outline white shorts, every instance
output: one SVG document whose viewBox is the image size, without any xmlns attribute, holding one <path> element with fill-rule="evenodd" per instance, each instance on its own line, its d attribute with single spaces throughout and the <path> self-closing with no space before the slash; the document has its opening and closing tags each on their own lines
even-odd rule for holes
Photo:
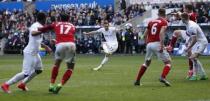
<svg viewBox="0 0 210 101">
<path fill-rule="evenodd" d="M 183 40 L 185 40 L 185 44 L 186 43 L 188 42 L 190 38 L 187 34 L 186 30 L 180 30 L 180 33 Z"/>
<path fill-rule="evenodd" d="M 55 57 L 56 61 L 58 59 L 63 60 L 64 58 L 66 62 L 71 63 L 73 62 L 74 64 L 75 61 L 76 47 L 75 43 L 71 42 L 65 42 L 61 43 L 58 43 L 56 46 Z"/>
<path fill-rule="evenodd" d="M 171 59 L 169 53 L 165 50 L 164 49 L 162 53 L 158 52 L 160 51 L 160 42 L 150 42 L 152 43 L 148 43 L 146 47 L 146 51 L 145 60 L 151 60 L 151 56 L 152 58 L 153 54 L 156 54 L 160 60 L 162 60 L 164 62 L 172 60 Z"/>
<path fill-rule="evenodd" d="M 117 52 L 118 47 L 118 43 L 114 43 L 102 42 L 102 47 L 105 53 L 108 54 L 113 54 L 116 50 Z"/>
<path fill-rule="evenodd" d="M 208 43 L 209 42 L 196 42 L 194 46 L 192 48 L 192 54 L 196 53 L 201 54 L 202 54 L 206 47 L 207 47 Z"/>
<path fill-rule="evenodd" d="M 24 52 L 23 66 L 22 71 L 25 75 L 29 75 L 35 70 L 42 70 L 43 68 L 42 67 L 42 63 L 41 58 L 39 54 L 34 54 L 36 55 Z"/>
</svg>

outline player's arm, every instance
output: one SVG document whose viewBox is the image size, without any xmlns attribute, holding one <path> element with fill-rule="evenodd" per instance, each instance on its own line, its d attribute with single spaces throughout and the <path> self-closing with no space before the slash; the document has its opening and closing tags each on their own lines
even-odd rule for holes
<svg viewBox="0 0 210 101">
<path fill-rule="evenodd" d="M 86 35 L 96 34 L 101 32 L 101 28 L 95 31 L 85 32 L 82 33 Z"/>
<path fill-rule="evenodd" d="M 148 35 L 147 37 L 148 33 L 148 29 L 146 28 L 145 32 L 144 30 L 144 35 L 145 43 L 149 42 L 147 41 L 148 37 L 147 39 Z"/>
<path fill-rule="evenodd" d="M 151 22 L 149 22 L 145 30 L 143 36 L 144 34 L 144 38 L 146 45 L 148 42 L 148 35 L 151 28 L 150 29 L 151 25 Z"/>
<path fill-rule="evenodd" d="M 47 25 L 37 29 L 39 30 L 37 31 L 46 32 L 50 30 L 53 30 L 54 26 L 53 24 L 49 24 L 51 25 Z"/>
<path fill-rule="evenodd" d="M 89 32 L 83 32 L 83 34 L 88 35 L 92 34 L 96 34 L 98 32 L 96 31 L 93 31 Z"/>
<path fill-rule="evenodd" d="M 32 32 L 32 36 L 36 36 L 48 31 L 53 29 L 53 24 L 49 24 L 51 25 L 47 25 L 43 27 L 38 28 L 38 31 L 34 31 Z"/>
<path fill-rule="evenodd" d="M 53 52 L 52 51 L 52 49 L 48 46 L 43 43 L 41 43 L 41 47 L 45 48 L 45 50 L 49 53 Z"/>
<path fill-rule="evenodd" d="M 121 26 L 116 26 L 115 29 L 116 32 L 119 32 L 123 30 L 124 26 L 120 25 Z"/>
<path fill-rule="evenodd" d="M 186 52 L 190 51 L 193 46 L 194 46 L 197 41 L 196 35 L 194 35 L 190 37 L 191 41 L 189 43 L 188 47 L 186 48 Z"/>
<path fill-rule="evenodd" d="M 191 36 L 190 37 L 190 41 L 188 41 L 188 47 L 186 47 L 185 51 L 188 52 L 189 52 L 194 45 L 197 41 L 197 29 L 194 25 L 193 27 L 190 27 L 188 31 L 188 32 Z"/>
<path fill-rule="evenodd" d="M 165 34 L 167 27 L 168 26 L 162 26 L 161 30 L 160 31 L 160 37 L 159 35 L 160 39 L 161 49 L 160 51 L 162 51 L 164 46 L 164 42 Z"/>
<path fill-rule="evenodd" d="M 35 36 L 42 34 L 42 32 L 40 31 L 32 31 L 32 34 L 30 35 Z"/>
</svg>

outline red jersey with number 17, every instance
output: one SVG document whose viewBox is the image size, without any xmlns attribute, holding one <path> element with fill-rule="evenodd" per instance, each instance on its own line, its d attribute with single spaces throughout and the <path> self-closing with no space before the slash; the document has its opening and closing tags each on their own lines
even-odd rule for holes
<svg viewBox="0 0 210 101">
<path fill-rule="evenodd" d="M 168 21 L 167 23 L 166 19 L 162 18 L 157 18 L 159 19 L 151 20 L 148 24 L 147 31 L 148 29 L 147 38 L 147 43 L 152 42 L 159 42 L 160 40 L 160 32 L 162 27 L 164 26 L 168 26 Z"/>
<path fill-rule="evenodd" d="M 39 29 L 40 31 L 53 30 L 54 30 L 54 31 L 56 35 L 56 44 L 63 42 L 73 42 L 75 41 L 74 37 L 75 31 L 75 26 L 72 24 L 68 22 L 55 22 L 49 25 L 45 26 L 44 27 Z"/>
</svg>

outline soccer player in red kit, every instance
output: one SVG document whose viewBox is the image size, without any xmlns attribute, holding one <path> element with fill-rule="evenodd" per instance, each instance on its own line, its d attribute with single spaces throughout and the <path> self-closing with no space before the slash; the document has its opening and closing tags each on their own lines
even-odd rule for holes
<svg viewBox="0 0 210 101">
<path fill-rule="evenodd" d="M 185 43 L 189 43 L 188 42 L 190 38 L 187 34 L 186 31 L 187 30 L 176 30 L 173 32 L 172 39 L 170 42 L 169 46 L 167 46 L 167 50 L 170 51 L 172 51 L 176 42 L 179 37 L 182 37 L 185 41 Z M 189 17 L 189 19 L 195 22 L 197 22 L 197 14 L 193 12 L 193 5 L 189 4 L 187 5 L 185 5 L 184 8 L 184 12 L 188 13 Z M 189 65 L 189 69 L 187 77 L 188 80 L 193 74 L 193 64 L 192 60 L 188 58 Z M 189 50 L 188 55 L 189 57 L 191 53 L 191 52 Z"/>
<path fill-rule="evenodd" d="M 55 58 L 55 62 L 53 68 L 52 68 L 50 85 L 49 90 L 49 92 L 53 92 L 53 93 L 57 94 L 62 87 L 68 80 L 71 76 L 74 68 L 75 62 L 76 47 L 75 42 L 74 36 L 75 32 L 75 26 L 67 21 L 69 21 L 69 16 L 66 14 L 60 14 L 60 20 L 62 21 L 52 23 L 52 24 L 45 26 L 41 28 L 39 28 L 39 31 L 44 32 L 45 32 L 48 30 L 54 30 L 56 35 L 56 45 Z M 62 78 L 61 82 L 57 85 L 55 85 L 56 78 L 58 74 L 60 65 L 64 58 L 67 65 L 67 69 Z"/>
<path fill-rule="evenodd" d="M 165 11 L 166 13 L 165 9 L 161 8 L 160 8 L 158 12 L 158 14 L 159 18 L 154 20 L 150 21 L 147 28 L 144 33 L 144 34 L 146 37 L 147 46 L 146 47 L 146 53 L 145 60 L 144 64 L 142 64 L 139 71 L 137 76 L 136 81 L 134 84 L 134 85 L 138 86 L 140 85 L 140 81 L 147 68 L 150 66 L 151 60 L 152 55 L 155 54 L 157 55 L 159 59 L 161 59 L 164 63 L 165 65 L 161 75 L 160 79 L 159 79 L 161 83 L 165 84 L 166 86 L 170 86 L 170 83 L 166 80 L 166 76 L 167 76 L 171 68 L 171 59 L 169 54 L 164 48 L 164 44 L 165 32 L 167 28 L 168 24 L 168 23 L 165 18 L 166 16 Z"/>
</svg>

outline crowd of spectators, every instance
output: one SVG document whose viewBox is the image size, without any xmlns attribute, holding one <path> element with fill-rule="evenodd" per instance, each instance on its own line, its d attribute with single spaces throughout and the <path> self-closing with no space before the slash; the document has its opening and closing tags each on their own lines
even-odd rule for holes
<svg viewBox="0 0 210 101">
<path fill-rule="evenodd" d="M 209 27 L 210 17 L 210 2 L 193 2 L 190 4 L 192 4 L 194 8 L 193 7 L 193 12 L 196 13 L 197 17 L 197 23 L 199 24 L 208 25 Z M 179 5 L 181 6 L 174 6 L 174 7 L 179 9 L 174 9 L 170 12 L 172 13 L 169 13 L 167 17 L 168 17 L 168 22 L 169 20 L 170 25 L 182 25 L 182 23 L 180 19 L 181 19 L 180 16 L 177 16 L 182 13 L 184 8 L 183 4 Z M 209 42 L 210 44 L 210 34 L 209 30 L 204 30 L 207 28 L 203 29 L 205 34 L 206 34 L 207 39 Z M 179 47 L 180 43 L 179 45 L 180 41 L 182 43 L 183 40 L 179 39 L 181 40 L 177 40 L 179 41 L 177 42 L 176 47 Z M 175 27 L 174 31 L 176 29 Z M 168 7 L 170 7 L 169 5 Z M 172 6 L 172 3 L 171 4 Z"/>
<path fill-rule="evenodd" d="M 64 12 L 70 15 L 70 22 L 77 26 L 101 26 L 102 21 L 105 19 L 109 21 L 111 25 L 119 25 L 131 19 L 136 16 L 141 15 L 145 10 L 141 7 L 130 5 L 132 6 L 128 8 L 126 13 L 122 13 L 118 12 L 115 13 L 113 7 L 109 5 L 102 7 L 98 5 L 94 6 L 84 5 L 80 5 L 79 7 L 73 6 L 71 6 L 67 8 L 58 8 L 60 7 L 50 9 L 50 10 L 45 12 L 47 16 L 47 17 L 46 23 L 48 24 L 58 20 L 59 18 L 59 14 Z M 9 10 L 1 10 L 0 13 L 0 21 L 1 25 L 0 38 L 2 38 L 6 39 L 6 50 L 22 50 L 26 45 L 28 41 L 28 29 L 33 22 L 35 22 L 35 17 L 39 11 L 37 10 L 33 11 L 30 15 L 27 11 L 19 10 L 7 11 Z M 78 53 L 99 53 L 100 39 L 100 37 L 93 36 L 89 36 L 89 37 L 81 35 L 76 35 L 78 36 L 76 41 L 78 48 Z M 46 34 L 44 42 L 50 45 L 52 44 L 51 39 L 48 34 Z M 80 34 L 82 33 L 78 31 L 76 34 Z M 54 37 L 52 32 L 50 36 Z"/>
<path fill-rule="evenodd" d="M 172 13 L 176 13 L 183 12 L 184 4 L 188 4 L 191 3 L 193 5 L 194 9 L 194 11 L 197 15 L 197 23 L 206 23 L 210 22 L 210 2 L 193 2 L 177 3 L 172 2 L 174 1 L 169 1 L 169 3 L 163 3 L 159 4 L 155 3 L 151 4 L 152 3 L 148 2 L 145 4 L 143 2 L 139 4 L 136 4 L 129 7 L 131 8 L 142 7 L 146 9 L 144 10 L 157 9 L 158 9 L 162 7 L 163 8 L 170 9 L 174 9 L 170 12 Z M 169 16 L 169 20 L 173 23 L 178 23 L 180 22 L 180 18 L 176 18 L 178 17 L 175 15 L 171 16 L 170 14 Z M 128 6 L 124 3 L 126 3 L 126 0 L 121 0 L 120 4 L 121 4 L 120 8 L 123 10 L 127 8 L 130 8 L 125 6 Z"/>
<path fill-rule="evenodd" d="M 51 23 L 57 20 L 60 13 L 64 12 L 70 15 L 70 22 L 77 26 L 100 26 L 104 18 L 109 21 L 111 25 L 119 25 L 137 16 L 141 16 L 146 10 L 152 9 L 156 9 L 161 7 L 170 8 L 183 8 L 183 4 L 173 3 L 171 2 L 167 4 L 157 5 L 159 4 L 150 4 L 149 2 L 146 4 L 137 4 L 129 5 L 128 7 L 121 5 L 121 11 L 117 11 L 115 12 L 113 6 L 109 5 L 102 7 L 98 5 L 94 6 L 84 5 L 80 5 L 79 7 L 73 6 L 66 8 L 61 8 L 57 7 L 45 12 L 47 16 L 47 24 Z M 26 45 L 28 41 L 28 29 L 33 22 L 35 22 L 34 16 L 40 11 L 36 10 L 30 14 L 26 11 L 20 10 L 15 10 L 11 11 L 5 10 L 0 10 L 0 38 L 6 40 L 6 44 L 5 49 L 8 50 L 22 50 Z M 129 54 L 136 53 L 145 53 L 145 45 L 142 33 L 144 32 L 142 28 L 140 32 L 138 29 L 133 29 L 133 33 L 129 33 L 125 30 L 120 33 L 117 33 L 118 40 L 119 44 L 119 48 L 117 53 L 125 53 Z M 100 35 L 90 36 L 84 36 L 80 31 L 76 31 L 76 35 L 77 53 L 85 53 L 89 54 L 100 53 L 100 47 L 101 37 Z M 210 17 L 210 8 L 209 3 L 205 3 L 199 2 L 201 3 L 193 3 L 195 10 L 194 10 L 198 15 L 198 23 L 209 22 Z M 44 38 L 44 42 L 50 46 L 54 49 L 53 41 L 50 41 L 54 35 L 51 31 L 50 34 L 45 34 Z M 175 22 L 175 20 L 170 20 L 171 22 Z M 170 19 L 174 19 L 172 15 Z M 179 12 L 175 10 L 174 12 Z M 209 38 L 210 41 L 210 37 Z"/>
<path fill-rule="evenodd" d="M 193 10 L 197 15 L 197 23 L 209 23 L 210 21 L 210 2 L 198 2 L 196 3 L 194 2 L 190 3 L 194 6 L 194 10 Z M 169 21 L 172 23 L 180 23 L 180 19 L 179 16 L 173 15 L 169 15 L 168 18 L 169 16 Z M 177 6 L 179 7 L 176 7 L 180 9 L 175 9 L 172 11 L 170 12 L 174 14 L 176 13 L 180 13 L 183 12 L 183 6 Z"/>
</svg>

